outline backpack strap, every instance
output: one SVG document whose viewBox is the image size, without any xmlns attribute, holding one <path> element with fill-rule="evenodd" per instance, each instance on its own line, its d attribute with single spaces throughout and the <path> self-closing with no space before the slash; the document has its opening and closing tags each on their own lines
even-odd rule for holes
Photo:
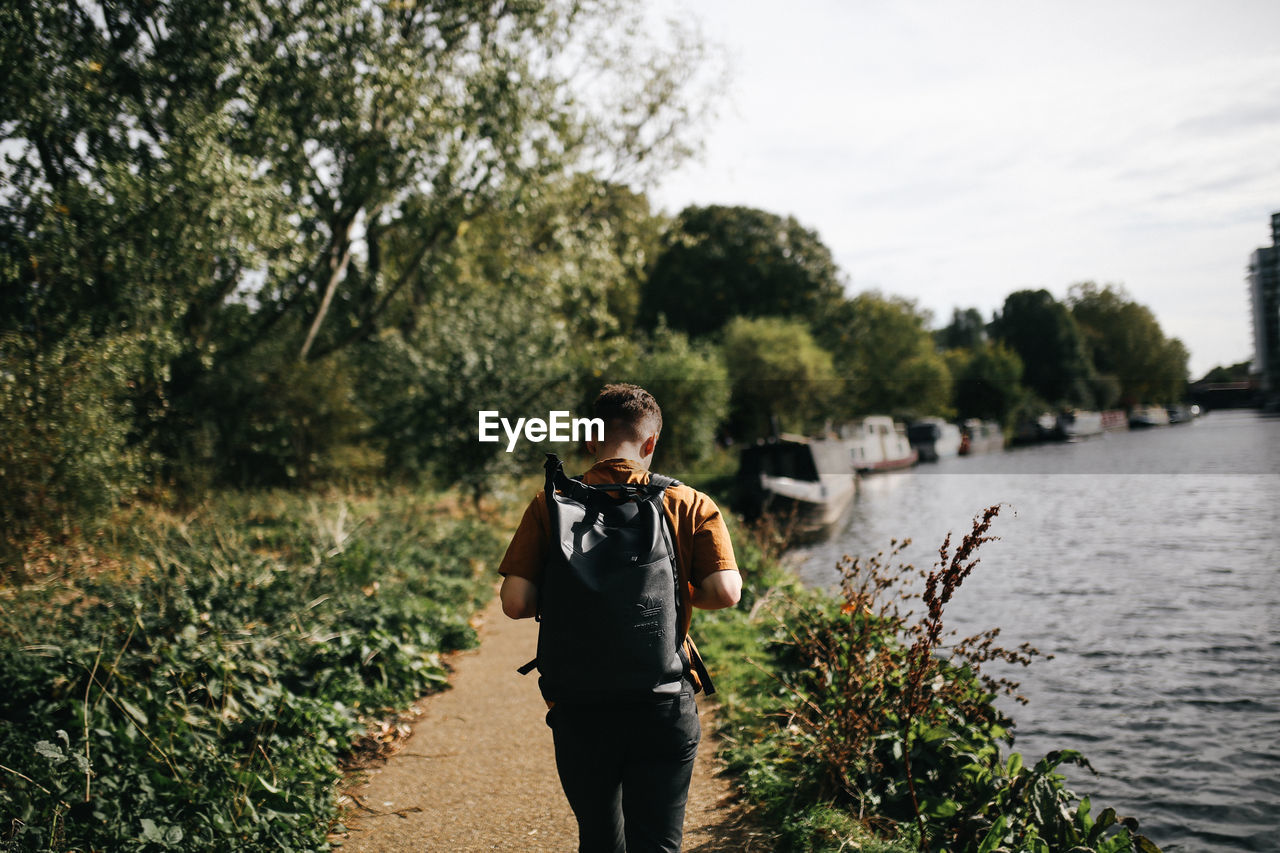
<svg viewBox="0 0 1280 853">
<path fill-rule="evenodd" d="M 710 675 L 692 637 L 686 632 L 678 651 L 681 658 L 694 676 L 695 692 L 703 692 L 707 697 L 717 692 Z M 652 498 L 658 498 L 669 488 L 682 485 L 680 481 L 662 474 L 651 473 L 649 482 Z M 674 558 L 678 560 L 678 554 L 669 520 L 664 512 L 662 516 L 670 550 Z M 677 609 L 683 609 L 682 598 L 679 593 L 679 580 L 678 569 L 673 568 L 673 579 L 677 586 Z M 678 611 L 677 618 L 681 618 Z"/>
</svg>

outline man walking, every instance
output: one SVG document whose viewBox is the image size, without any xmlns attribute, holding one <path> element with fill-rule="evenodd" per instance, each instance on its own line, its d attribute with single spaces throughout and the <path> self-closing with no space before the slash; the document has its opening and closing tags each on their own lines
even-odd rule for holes
<svg viewBox="0 0 1280 853">
<path fill-rule="evenodd" d="M 546 667 L 540 662 L 560 781 L 579 825 L 579 853 L 643 853 L 680 850 L 685 807 L 700 731 L 693 695 L 698 678 L 696 671 L 656 677 L 642 689 L 548 692 Z M 666 480 L 649 474 L 662 423 L 661 409 L 650 393 L 634 385 L 606 385 L 595 401 L 595 416 L 604 422 L 603 440 L 586 442 L 597 462 L 580 478 L 588 487 L 610 484 L 657 485 L 648 492 L 660 501 L 675 558 L 675 576 L 667 575 L 667 587 L 675 583 L 674 639 L 660 624 L 661 614 L 653 617 L 652 635 L 669 639 L 674 653 L 683 647 L 693 608 L 716 609 L 732 606 L 740 599 L 741 581 L 725 524 L 713 500 L 698 491 Z M 557 503 L 543 491 L 529 504 L 499 568 L 503 579 L 500 595 L 505 615 L 517 619 L 538 616 L 540 595 L 553 561 L 561 558 L 560 528 L 551 517 Z M 629 604 L 645 615 L 663 608 L 657 595 Z M 584 672 L 581 677 L 589 682 L 604 674 Z"/>
</svg>

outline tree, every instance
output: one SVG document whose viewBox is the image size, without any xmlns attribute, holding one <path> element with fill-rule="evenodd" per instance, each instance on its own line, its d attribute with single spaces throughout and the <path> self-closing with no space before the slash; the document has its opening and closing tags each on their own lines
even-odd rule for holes
<svg viewBox="0 0 1280 853">
<path fill-rule="evenodd" d="M 38 534 L 55 535 L 92 521 L 139 487 L 145 458 L 128 440 L 128 419 L 122 412 L 128 405 L 128 367 L 136 361 L 137 337 L 125 334 L 97 340 L 84 333 L 73 333 L 44 351 L 28 336 L 0 334 L 0 514 L 0 566 L 18 566 L 24 545 Z"/>
<path fill-rule="evenodd" d="M 742 440 L 750 441 L 773 434 L 778 430 L 805 432 L 821 423 L 831 410 L 839 386 L 830 354 L 819 346 L 803 322 L 774 317 L 754 318 L 736 317 L 724 329 L 723 353 L 732 389 L 730 424 L 733 435 Z"/>
<path fill-rule="evenodd" d="M 174 457 L 191 443 L 198 402 L 235 379 L 239 364 L 283 352 L 306 363 L 374 340 L 388 328 L 412 328 L 452 283 L 445 277 L 454 241 L 486 211 L 517 208 L 572 173 L 594 168 L 628 181 L 678 160 L 687 150 L 688 117 L 700 107 L 688 95 L 700 45 L 686 38 L 670 51 L 646 51 L 625 39 L 641 9 L 626 0 L 533 0 L 517 3 L 372 0 L 314 4 L 200 0 L 179 4 L 90 2 L 22 5 L 1 12 L 0 57 L 7 85 L 0 92 L 0 115 L 9 143 L 2 169 L 7 190 L 0 199 L 0 330 L 21 331 L 45 349 L 78 327 L 97 335 L 131 332 L 143 337 L 133 388 L 136 430 Z"/>
<path fill-rule="evenodd" d="M 951 322 L 945 327 L 937 332 L 935 336 L 939 346 L 944 349 L 958 349 L 962 348 L 976 350 L 987 340 L 986 324 L 980 312 L 974 308 L 964 309 L 954 308 Z"/>
<path fill-rule="evenodd" d="M 796 220 L 748 207 L 692 206 L 683 210 L 667 233 L 644 288 L 641 309 L 642 320 L 652 328 L 663 317 L 672 328 L 697 337 L 713 333 L 737 316 L 756 318 L 770 316 L 815 320 L 843 295 L 843 287 L 831 253 L 815 232 L 805 228 Z"/>
<path fill-rule="evenodd" d="M 947 357 L 954 383 L 954 405 L 958 417 L 994 420 L 1006 426 L 1026 395 L 1021 383 L 1023 369 L 1022 362 L 1015 352 L 1000 343 L 986 342 L 973 349 L 958 349 L 947 352 Z"/>
<path fill-rule="evenodd" d="M 1150 309 L 1133 301 L 1120 285 L 1109 285 L 1099 288 L 1095 283 L 1086 282 L 1072 286 L 1067 302 L 1087 342 L 1097 371 L 1104 376 L 1111 377 L 1118 388 L 1118 399 L 1125 407 L 1145 402 L 1170 403 L 1182 399 L 1185 394 L 1187 352 L 1179 342 L 1176 348 L 1168 341 Z"/>
<path fill-rule="evenodd" d="M 473 219 L 439 258 L 436 275 L 452 284 L 434 294 L 413 319 L 385 332 L 359 351 L 363 374 L 360 395 L 375 424 L 373 432 L 384 449 L 388 472 L 435 476 L 446 482 L 464 482 L 477 497 L 488 490 L 494 477 L 531 469 L 540 451 L 521 440 L 514 453 L 504 445 L 477 442 L 477 414 L 480 409 L 499 411 L 503 417 L 546 417 L 551 410 L 574 410 L 589 383 L 597 390 L 605 365 L 631 357 L 633 349 L 616 341 L 629 322 L 647 249 L 656 239 L 661 227 L 643 195 L 583 175 L 544 184 L 516 208 L 490 211 Z"/>
<path fill-rule="evenodd" d="M 663 426 L 660 445 L 663 466 L 668 469 L 697 464 L 710 455 L 721 427 L 728 420 L 731 392 L 729 377 L 720 349 L 704 341 L 691 343 L 685 335 L 660 326 L 644 344 L 598 379 L 594 378 L 588 393 L 594 395 L 605 380 L 638 384 L 652 393 L 663 410 Z"/>
<path fill-rule="evenodd" d="M 1023 360 L 1023 384 L 1050 405 L 1060 405 L 1089 407 L 1095 405 L 1091 385 L 1095 377 L 1084 339 L 1069 310 L 1046 290 L 1019 290 L 1009 295 L 989 328 L 992 337 L 1012 349 Z"/>
<path fill-rule="evenodd" d="M 1205 384 L 1247 382 L 1250 378 L 1250 369 L 1251 361 L 1247 360 L 1227 366 L 1218 365 L 1208 371 L 1198 382 Z"/>
<path fill-rule="evenodd" d="M 846 381 L 839 412 L 842 416 L 884 413 L 901 416 L 950 415 L 951 380 L 946 362 L 936 351 L 929 329 L 929 314 L 919 309 L 913 300 L 866 291 L 851 300 L 845 300 L 832 307 L 817 327 L 817 338 L 832 354 L 837 372 Z"/>
</svg>

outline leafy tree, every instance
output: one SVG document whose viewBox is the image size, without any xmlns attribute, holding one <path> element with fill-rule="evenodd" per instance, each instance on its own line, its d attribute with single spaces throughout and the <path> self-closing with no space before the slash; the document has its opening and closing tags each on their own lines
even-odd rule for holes
<svg viewBox="0 0 1280 853">
<path fill-rule="evenodd" d="M 1156 368 L 1152 375 L 1148 399 L 1166 403 L 1175 403 L 1186 399 L 1188 390 L 1188 365 L 1190 354 L 1185 345 L 1177 338 L 1163 340 Z"/>
<path fill-rule="evenodd" d="M 723 353 L 732 389 L 730 424 L 732 433 L 738 438 L 749 441 L 772 434 L 777 429 L 805 432 L 819 423 L 831 410 L 838 383 L 830 354 L 816 343 L 805 324 L 799 321 L 773 317 L 755 318 L 736 317 L 724 329 Z"/>
<path fill-rule="evenodd" d="M 928 331 L 929 315 L 909 299 L 872 292 L 866 292 L 832 307 L 818 326 L 817 338 L 832 354 L 837 371 L 847 384 L 841 402 L 841 415 L 883 413 L 901 415 L 950 415 L 951 380 L 946 362 L 936 351 L 932 337 Z"/>
<path fill-rule="evenodd" d="M 487 491 L 494 476 L 531 470 L 541 450 L 520 439 L 515 452 L 506 452 L 506 440 L 496 444 L 477 441 L 478 410 L 495 410 L 512 421 L 520 417 L 546 417 L 551 410 L 568 410 L 579 416 L 601 383 L 606 366 L 626 357 L 633 369 L 645 363 L 618 335 L 626 327 L 648 248 L 656 240 L 661 226 L 643 195 L 583 175 L 560 181 L 547 181 L 515 208 L 490 211 L 473 219 L 440 257 L 436 275 L 453 285 L 434 294 L 414 319 L 386 332 L 359 352 L 362 375 L 359 394 L 374 423 L 373 431 L 385 453 L 388 472 L 435 476 L 447 482 L 464 482 L 477 497 Z M 700 357 L 674 342 L 670 354 L 664 348 L 654 353 L 659 363 L 669 354 L 691 369 Z M 678 375 L 679 367 L 659 365 L 659 375 Z M 663 445 L 680 450 L 680 440 Z"/>
<path fill-rule="evenodd" d="M 690 206 L 681 212 L 667 233 L 644 288 L 641 309 L 642 320 L 653 327 L 663 317 L 672 328 L 697 337 L 720 330 L 731 318 L 775 316 L 814 320 L 843 296 L 843 287 L 830 251 L 814 231 L 804 228 L 797 220 L 753 208 L 716 206 Z"/>
<path fill-rule="evenodd" d="M 691 343 L 684 334 L 659 326 L 643 347 L 638 347 L 631 356 L 615 365 L 608 373 L 616 381 L 632 382 L 649 390 L 662 408 L 664 424 L 661 439 L 662 466 L 667 468 L 686 467 L 703 461 L 710 455 L 719 431 L 728 418 L 731 392 L 729 375 L 719 349 L 704 341 Z M 593 379 L 592 396 L 603 383 Z"/>
<path fill-rule="evenodd" d="M 458 484 L 477 499 L 489 491 L 497 477 L 533 470 L 546 446 L 529 444 L 522 436 L 509 453 L 505 434 L 498 443 L 478 442 L 478 411 L 495 410 L 514 424 L 516 418 L 545 417 L 549 411 L 572 408 L 575 372 L 567 355 L 571 337 L 556 312 L 532 292 L 490 286 L 439 292 L 429 306 L 431 317 L 409 333 L 390 331 L 362 348 L 360 394 L 374 423 L 372 434 L 383 450 L 389 472 L 432 478 L 447 484 Z"/>
<path fill-rule="evenodd" d="M 1180 343 L 1175 348 L 1166 339 L 1153 313 L 1146 307 L 1134 302 L 1120 285 L 1109 285 L 1099 288 L 1095 283 L 1087 282 L 1072 286 L 1068 298 L 1071 311 L 1089 346 L 1094 365 L 1099 373 L 1112 378 L 1118 389 L 1118 399 L 1125 406 L 1146 402 L 1173 402 L 1184 397 L 1186 376 L 1186 352 Z"/>
<path fill-rule="evenodd" d="M 64 530 L 91 521 L 140 486 L 145 456 L 129 441 L 127 417 L 121 414 L 128 404 L 130 366 L 136 362 L 140 346 L 136 336 L 122 335 L 96 339 L 76 331 L 43 352 L 28 335 L 0 335 L 0 492 L 0 564 L 15 565 L 23 543 L 39 533 L 58 535 Z"/>
<path fill-rule="evenodd" d="M 0 12 L 0 62 L 7 84 L 0 93 L 0 116 L 7 138 L 0 205 L 0 330 L 22 331 L 44 351 L 78 327 L 97 337 L 124 332 L 142 336 L 133 388 L 136 429 L 170 457 L 198 456 L 200 405 L 241 378 L 244 363 L 278 356 L 316 362 L 396 328 L 413 329 L 447 287 L 453 245 L 469 224 L 491 210 L 515 209 L 576 170 L 599 169 L 626 181 L 645 176 L 685 154 L 691 73 L 702 53 L 687 37 L 673 50 L 621 49 L 641 8 L 624 0 L 544 0 L 499 4 L 464 2 L 213 3 L 128 3 L 24 4 Z"/>
<path fill-rule="evenodd" d="M 1220 383 L 1243 382 L 1248 381 L 1250 377 L 1250 369 L 1251 361 L 1246 360 L 1229 366 L 1218 365 L 1211 369 L 1198 382 L 1203 383 Z"/>
<path fill-rule="evenodd" d="M 992 337 L 1006 345 L 1021 358 L 1023 365 L 1023 381 L 1028 388 L 1051 405 L 1092 406 L 1094 401 L 1091 385 L 1095 377 L 1085 341 L 1070 311 L 1047 291 L 1042 289 L 1017 291 L 1009 295 L 990 327 Z"/>
<path fill-rule="evenodd" d="M 974 308 L 962 309 L 954 308 L 951 322 L 935 334 L 937 344 L 944 349 L 976 349 L 982 346 L 987 338 L 986 323 L 979 311 Z"/>
<path fill-rule="evenodd" d="M 1008 427 L 1013 413 L 1026 396 L 1021 383 L 1023 368 L 1020 357 L 1001 343 L 986 342 L 974 349 L 955 349 L 946 354 L 954 382 L 954 405 L 958 417 L 994 420 Z"/>
</svg>

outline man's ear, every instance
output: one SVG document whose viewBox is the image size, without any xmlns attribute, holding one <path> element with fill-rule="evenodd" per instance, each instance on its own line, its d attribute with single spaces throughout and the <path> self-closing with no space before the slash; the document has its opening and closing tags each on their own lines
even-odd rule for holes
<svg viewBox="0 0 1280 853">
<path fill-rule="evenodd" d="M 594 439 L 584 439 L 584 446 L 588 454 L 595 456 L 600 445 L 600 442 Z"/>
<path fill-rule="evenodd" d="M 647 437 L 641 445 L 642 457 L 647 457 L 652 455 L 656 446 L 656 442 L 659 434 L 655 433 Z"/>
</svg>

